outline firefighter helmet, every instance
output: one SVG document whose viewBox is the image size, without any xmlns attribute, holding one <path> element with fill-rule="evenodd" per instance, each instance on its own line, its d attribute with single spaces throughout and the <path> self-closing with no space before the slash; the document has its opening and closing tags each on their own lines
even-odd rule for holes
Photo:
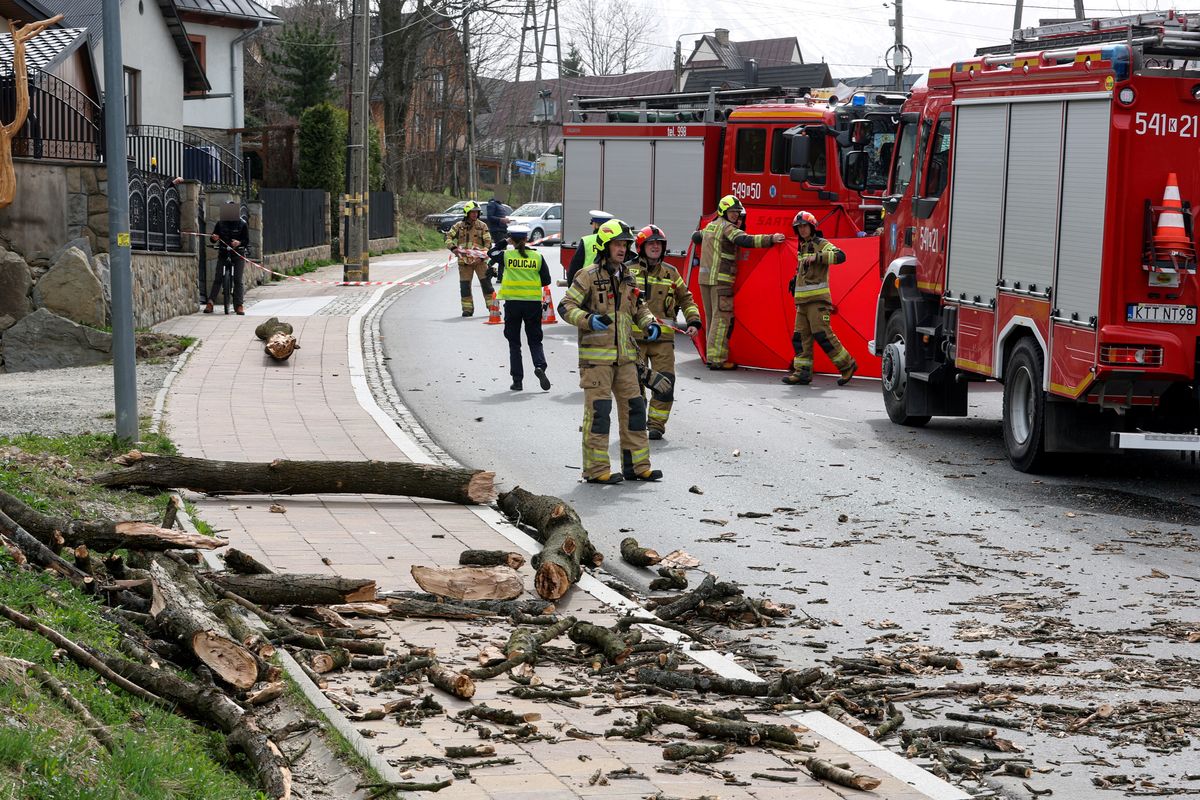
<svg viewBox="0 0 1200 800">
<path fill-rule="evenodd" d="M 598 243 L 601 248 L 605 248 L 609 242 L 634 242 L 635 238 L 629 225 L 619 219 L 614 218 L 600 226 L 597 232 Z"/>
<path fill-rule="evenodd" d="M 482 210 L 478 203 L 474 201 L 467 201 L 464 205 L 462 211 L 464 217 L 468 216 L 472 212 L 478 212 L 482 213 Z"/>
<path fill-rule="evenodd" d="M 636 245 L 640 250 L 647 242 L 662 242 L 665 249 L 667 239 L 663 231 L 658 227 L 654 225 L 647 225 L 638 232 L 636 236 Z"/>
<path fill-rule="evenodd" d="M 818 222 L 815 216 L 811 213 L 805 210 L 800 210 L 795 216 L 792 223 L 792 228 L 797 231 L 801 224 L 806 224 L 810 226 L 814 232 L 818 229 Z"/>
<path fill-rule="evenodd" d="M 719 215 L 723 216 L 729 211 L 733 209 L 742 210 L 742 204 L 736 196 L 731 194 L 723 197 L 719 200 L 717 207 L 717 211 Z"/>
</svg>

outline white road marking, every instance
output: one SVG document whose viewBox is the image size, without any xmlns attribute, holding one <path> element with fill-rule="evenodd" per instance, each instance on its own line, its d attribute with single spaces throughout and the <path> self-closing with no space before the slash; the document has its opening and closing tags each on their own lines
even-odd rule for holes
<svg viewBox="0 0 1200 800">
<path fill-rule="evenodd" d="M 271 299 L 258 302 L 246 309 L 246 316 L 260 316 L 269 317 L 273 316 L 302 317 L 312 316 L 337 298 L 337 294 L 317 296 Z"/>
</svg>

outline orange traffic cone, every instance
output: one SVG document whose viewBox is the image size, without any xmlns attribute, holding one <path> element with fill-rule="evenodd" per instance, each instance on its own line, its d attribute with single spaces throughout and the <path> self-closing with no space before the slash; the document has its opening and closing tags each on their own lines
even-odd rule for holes
<svg viewBox="0 0 1200 800">
<path fill-rule="evenodd" d="M 555 314 L 552 294 L 548 286 L 543 287 L 542 308 L 542 317 L 541 321 L 543 325 L 548 324 L 557 324 L 558 321 Z"/>
<path fill-rule="evenodd" d="M 1195 267 L 1196 257 L 1194 246 L 1184 224 L 1184 210 L 1181 199 L 1177 176 L 1175 173 L 1169 173 L 1153 241 L 1156 266 L 1175 269 Z"/>
<path fill-rule="evenodd" d="M 484 324 L 493 325 L 502 324 L 499 301 L 497 293 L 493 292 L 488 304 L 489 313 L 489 317 Z"/>
</svg>

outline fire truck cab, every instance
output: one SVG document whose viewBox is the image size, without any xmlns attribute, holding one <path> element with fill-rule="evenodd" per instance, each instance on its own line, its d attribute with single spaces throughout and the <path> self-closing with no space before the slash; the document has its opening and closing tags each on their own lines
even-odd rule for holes
<svg viewBox="0 0 1200 800">
<path fill-rule="evenodd" d="M 883 402 L 893 423 L 923 426 L 933 415 L 965 416 L 970 384 L 991 379 L 1003 382 L 1003 435 L 1009 460 L 1020 471 L 1038 470 L 1051 454 L 1143 449 L 1200 450 L 1200 396 L 1197 382 L 1200 290 L 1196 269 L 1195 202 L 1200 196 L 1200 35 L 1194 17 L 1158 12 L 1119 19 L 1088 20 L 1019 31 L 1013 46 L 981 51 L 974 59 L 929 72 L 928 86 L 914 91 L 901 109 L 883 207 L 885 214 L 880 240 L 880 286 L 872 351 L 881 356 Z"/>
</svg>

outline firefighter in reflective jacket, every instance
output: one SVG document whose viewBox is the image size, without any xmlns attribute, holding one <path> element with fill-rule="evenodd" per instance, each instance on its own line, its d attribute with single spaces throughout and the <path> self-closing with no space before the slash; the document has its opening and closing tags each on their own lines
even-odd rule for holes
<svg viewBox="0 0 1200 800">
<path fill-rule="evenodd" d="M 661 329 L 650 310 L 642 303 L 633 278 L 624 261 L 634 237 L 628 225 L 618 218 L 601 225 L 598 234 L 601 249 L 596 263 L 581 270 L 558 307 L 562 318 L 579 329 L 580 386 L 584 390 L 583 447 L 584 477 L 588 483 L 615 484 L 625 479 L 651 481 L 661 480 L 662 471 L 651 469 L 647 431 L 647 411 L 637 372 L 638 351 L 634 336 L 634 322 L 644 330 L 648 341 L 655 342 L 661 335 Z M 614 397 L 617 404 L 623 469 L 618 475 L 611 472 L 608 448 Z"/>
<path fill-rule="evenodd" d="M 791 372 L 781 382 L 792 385 L 810 384 L 812 376 L 814 340 L 824 350 L 841 374 L 837 384 L 845 385 L 857 370 L 857 363 L 832 331 L 830 321 L 833 310 L 829 285 L 829 271 L 831 266 L 845 262 L 845 253 L 822 237 L 814 214 L 801 210 L 794 218 L 793 227 L 799 239 L 797 253 L 798 268 L 791 285 L 797 310 L 793 338 L 795 355 Z"/>
<path fill-rule="evenodd" d="M 473 315 L 474 307 L 472 295 L 472 278 L 477 276 L 484 295 L 484 307 L 493 293 L 485 256 L 477 256 L 460 251 L 471 250 L 486 253 L 491 246 L 492 240 L 487 225 L 480 219 L 481 207 L 473 201 L 468 201 L 464 207 L 464 219 L 452 226 L 446 236 L 445 243 L 447 247 L 458 259 L 462 317 L 469 317 Z"/>
<path fill-rule="evenodd" d="M 510 358 L 511 389 L 519 392 L 523 387 L 524 369 L 521 348 L 521 330 L 524 329 L 534 367 L 534 374 L 544 392 L 552 387 L 546 374 L 547 364 L 543 346 L 543 334 L 541 316 L 543 287 L 550 286 L 551 278 L 548 266 L 540 253 L 526 246 L 530 232 L 527 227 L 514 225 L 507 228 L 507 235 L 513 247 L 504 251 L 500 261 L 499 272 L 500 288 L 497 295 L 504 303 L 504 335 L 509 344 Z"/>
<path fill-rule="evenodd" d="M 706 355 L 709 369 L 735 369 L 736 365 L 728 360 L 728 341 L 732 331 L 734 312 L 733 286 L 737 270 L 738 247 L 768 247 L 786 240 L 784 233 L 748 235 L 736 226 L 744 209 L 736 196 L 728 195 L 719 200 L 716 218 L 702 230 L 693 235 L 693 242 L 699 240 L 701 251 L 698 281 L 701 287 L 703 304 L 707 317 L 707 338 Z"/>
<path fill-rule="evenodd" d="M 580 239 L 567 271 L 566 277 L 567 285 L 571 285 L 581 268 L 593 264 L 599 249 L 597 232 L 600 226 L 612 218 L 611 214 L 602 210 L 591 210 L 589 214 L 592 231 Z"/>
<path fill-rule="evenodd" d="M 661 335 L 657 341 L 648 341 L 643 331 L 637 329 L 642 365 L 643 382 L 651 394 L 648 413 L 649 439 L 662 439 L 673 402 L 673 393 L 676 379 L 675 368 L 674 323 L 680 311 L 686 321 L 688 335 L 695 335 L 701 328 L 701 316 L 689 290 L 676 269 L 664 261 L 667 240 L 662 230 L 650 224 L 637 233 L 636 242 L 639 255 L 637 261 L 630 265 L 630 271 L 645 303 L 655 318 L 662 323 Z"/>
</svg>

